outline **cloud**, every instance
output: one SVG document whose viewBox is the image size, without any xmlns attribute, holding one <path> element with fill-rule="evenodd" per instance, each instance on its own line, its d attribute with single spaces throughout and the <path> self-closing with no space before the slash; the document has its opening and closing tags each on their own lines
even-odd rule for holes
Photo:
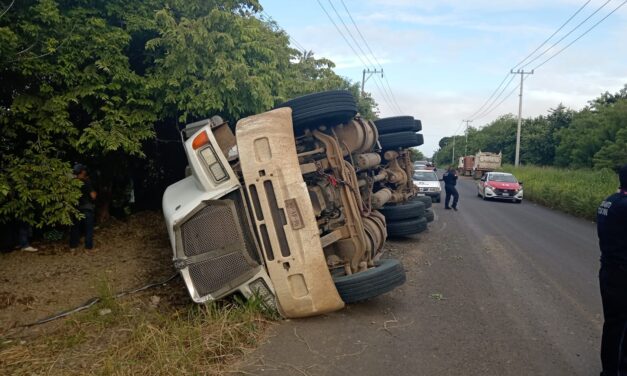
<svg viewBox="0 0 627 376">
<path fill-rule="evenodd" d="M 474 20 L 467 15 L 445 14 L 436 14 L 432 15 L 420 14 L 416 14 L 400 12 L 378 12 L 363 16 L 359 16 L 360 21 L 367 22 L 378 22 L 397 23 L 412 24 L 426 26 L 440 26 L 450 28 L 456 28 L 487 32 L 496 33 L 523 33 L 546 34 L 552 30 L 547 27 L 543 27 L 535 25 L 518 24 L 505 20 L 501 20 L 490 23 Z"/>
</svg>

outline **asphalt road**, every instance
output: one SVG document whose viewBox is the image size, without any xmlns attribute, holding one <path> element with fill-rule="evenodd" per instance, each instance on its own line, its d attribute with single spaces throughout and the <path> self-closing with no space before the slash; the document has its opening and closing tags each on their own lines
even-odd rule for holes
<svg viewBox="0 0 627 376">
<path fill-rule="evenodd" d="M 241 374 L 275 375 L 598 375 L 600 370 L 599 348 L 602 319 L 597 277 L 599 252 L 594 224 L 550 210 L 526 201 L 519 205 L 507 202 L 484 201 L 477 197 L 474 180 L 462 178 L 458 185 L 460 196 L 459 211 L 443 210 L 443 204 L 434 204 L 437 219 L 424 234 L 388 242 L 389 257 L 401 258 L 407 272 L 408 281 L 404 286 L 371 301 L 350 306 L 341 311 L 315 318 L 282 321 L 272 327 L 264 344 L 240 364 Z"/>
</svg>

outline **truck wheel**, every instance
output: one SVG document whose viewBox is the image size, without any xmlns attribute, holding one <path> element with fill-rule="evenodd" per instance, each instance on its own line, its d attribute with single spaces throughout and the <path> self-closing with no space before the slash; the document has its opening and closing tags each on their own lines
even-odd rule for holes
<svg viewBox="0 0 627 376">
<path fill-rule="evenodd" d="M 393 221 L 387 222 L 386 226 L 388 234 L 388 237 L 400 237 L 420 233 L 427 229 L 427 221 L 425 217 L 421 217 L 404 220 L 398 221 Z"/>
<path fill-rule="evenodd" d="M 399 260 L 393 259 L 383 259 L 375 262 L 375 267 L 367 270 L 350 275 L 346 275 L 334 277 L 333 279 L 340 296 L 345 303 L 349 304 L 370 299 L 390 291 L 404 283 L 406 279 L 405 272 Z"/>
<path fill-rule="evenodd" d="M 379 141 L 383 150 L 401 149 L 406 148 L 423 145 L 424 141 L 423 135 L 409 131 L 400 132 L 385 134 L 379 136 Z"/>
<path fill-rule="evenodd" d="M 418 132 L 422 130 L 422 125 L 421 120 L 416 119 L 415 121 L 415 125 L 414 126 L 411 130 L 415 132 Z"/>
<path fill-rule="evenodd" d="M 385 216 L 386 220 L 392 221 L 396 221 L 410 218 L 421 217 L 424 215 L 425 209 L 425 205 L 420 201 L 411 201 L 402 204 L 394 205 L 386 205 L 378 210 Z"/>
<path fill-rule="evenodd" d="M 431 208 L 432 206 L 432 199 L 428 196 L 415 196 L 410 200 L 413 201 L 419 201 L 423 203 L 425 207 L 425 209 Z"/>
<path fill-rule="evenodd" d="M 429 209 L 425 210 L 425 217 L 428 223 L 433 222 L 435 218 L 435 215 L 432 209 Z"/>
<path fill-rule="evenodd" d="M 384 134 L 395 133 L 405 131 L 414 131 L 415 126 L 416 126 L 414 118 L 411 116 L 395 116 L 381 119 L 374 121 L 375 124 L 380 135 Z"/>
<path fill-rule="evenodd" d="M 357 107 L 355 99 L 349 91 L 343 90 L 333 90 L 306 95 L 289 100 L 275 107 L 275 108 L 288 107 L 292 108 L 292 115 L 293 125 L 296 130 L 301 130 L 307 127 L 323 125 L 332 126 L 347 122 L 353 118 L 357 112 Z"/>
</svg>

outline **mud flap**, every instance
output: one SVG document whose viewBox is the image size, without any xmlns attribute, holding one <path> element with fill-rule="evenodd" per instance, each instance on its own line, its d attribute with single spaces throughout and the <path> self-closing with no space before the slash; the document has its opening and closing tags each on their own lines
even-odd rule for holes
<svg viewBox="0 0 627 376">
<path fill-rule="evenodd" d="M 273 283 L 281 314 L 286 317 L 303 317 L 322 314 L 342 308 L 344 304 L 337 291 L 327 266 L 320 240 L 319 233 L 308 191 L 302 176 L 297 156 L 290 108 L 282 108 L 243 119 L 237 123 L 236 132 L 241 165 L 248 195 L 252 204 L 254 221 L 269 274 Z"/>
</svg>

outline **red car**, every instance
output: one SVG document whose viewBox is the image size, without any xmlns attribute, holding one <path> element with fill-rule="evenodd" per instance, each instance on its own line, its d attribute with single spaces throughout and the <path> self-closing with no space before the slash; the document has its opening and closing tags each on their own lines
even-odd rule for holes
<svg viewBox="0 0 627 376">
<path fill-rule="evenodd" d="M 523 191 L 522 182 L 519 182 L 511 173 L 495 172 L 487 172 L 477 183 L 478 192 L 477 195 L 485 200 L 490 199 L 500 199 L 509 200 L 516 203 L 521 203 L 523 199 Z"/>
</svg>

